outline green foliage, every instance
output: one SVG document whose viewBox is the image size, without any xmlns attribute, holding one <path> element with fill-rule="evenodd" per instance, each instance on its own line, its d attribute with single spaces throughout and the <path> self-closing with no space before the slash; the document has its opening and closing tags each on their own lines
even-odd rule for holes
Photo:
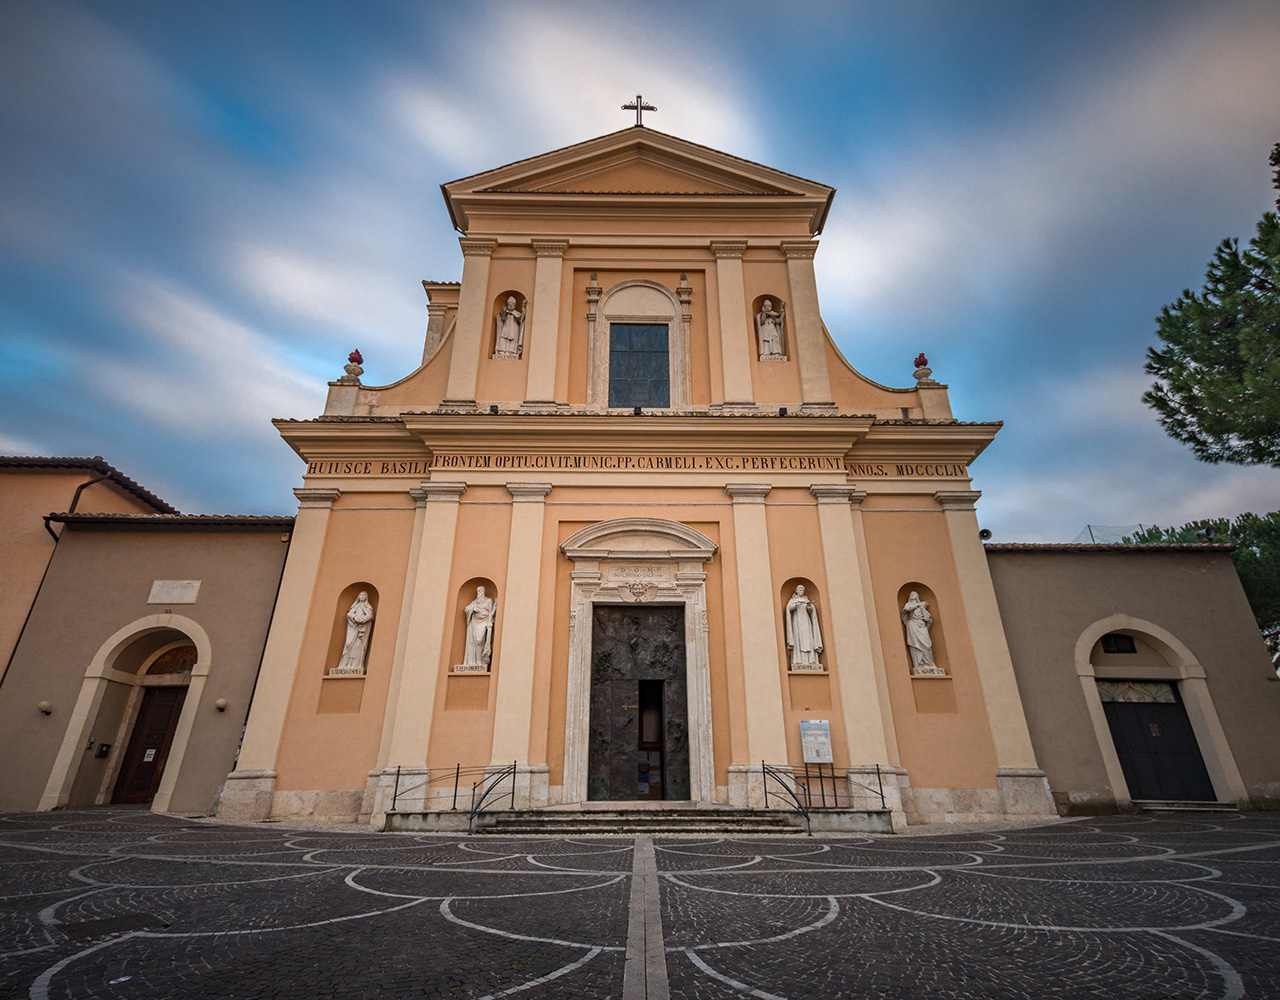
<svg viewBox="0 0 1280 1000">
<path fill-rule="evenodd" d="M 1265 213 L 1248 248 L 1242 251 L 1234 238 L 1222 241 L 1209 265 L 1204 286 L 1198 293 L 1187 290 L 1159 316 L 1157 333 L 1164 347 L 1148 349 L 1146 371 L 1157 379 L 1142 399 L 1160 415 L 1160 423 L 1172 437 L 1191 446 L 1198 459 L 1213 463 L 1268 464 L 1280 468 L 1280 220 L 1274 212 Z M 1275 186 L 1280 190 L 1280 146 L 1278 142 L 1271 154 Z"/>
<path fill-rule="evenodd" d="M 1224 518 L 1194 521 L 1178 527 L 1152 527 L 1124 540 L 1128 543 L 1141 544 L 1176 542 L 1181 543 L 1209 542 L 1237 545 L 1232 557 L 1249 603 L 1260 628 L 1274 652 L 1280 645 L 1280 510 L 1260 516 L 1247 512 L 1231 520 Z"/>
</svg>

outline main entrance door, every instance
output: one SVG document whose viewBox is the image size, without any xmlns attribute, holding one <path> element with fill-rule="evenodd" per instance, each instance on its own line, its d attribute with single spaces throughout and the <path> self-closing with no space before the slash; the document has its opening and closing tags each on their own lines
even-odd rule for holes
<svg viewBox="0 0 1280 1000">
<path fill-rule="evenodd" d="M 1108 723 L 1131 798 L 1137 800 L 1174 800 L 1215 801 L 1216 797 L 1185 708 L 1172 684 L 1156 682 L 1100 682 L 1098 686 Z"/>
<path fill-rule="evenodd" d="M 593 607 L 588 792 L 589 800 L 690 799 L 684 619 L 683 606 L 597 605 Z"/>
<path fill-rule="evenodd" d="M 149 803 L 155 797 L 172 743 L 187 688 L 183 686 L 147 687 L 115 788 L 112 802 L 117 803 Z"/>
</svg>

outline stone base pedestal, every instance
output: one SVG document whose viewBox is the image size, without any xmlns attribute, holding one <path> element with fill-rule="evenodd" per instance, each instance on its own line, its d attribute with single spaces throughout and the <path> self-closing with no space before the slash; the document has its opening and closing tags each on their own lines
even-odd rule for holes
<svg viewBox="0 0 1280 1000">
<path fill-rule="evenodd" d="M 851 808 L 855 810 L 876 810 L 884 808 L 889 810 L 894 831 L 907 825 L 907 816 L 903 800 L 910 796 L 910 780 L 904 768 L 881 764 L 878 773 L 875 765 L 852 766 L 848 770 L 848 778 Z M 882 806 L 880 792 L 882 788 L 884 801 Z"/>
<path fill-rule="evenodd" d="M 1037 768 L 1001 768 L 997 770 L 997 782 L 1006 815 L 1057 815 L 1058 811 L 1054 801 L 1044 772 Z"/>
<path fill-rule="evenodd" d="M 427 801 L 433 790 L 427 783 L 431 772 L 424 766 L 403 766 L 370 770 L 361 811 L 363 817 L 368 808 L 368 822 L 376 829 L 382 829 L 388 812 L 418 812 L 427 811 Z"/>
<path fill-rule="evenodd" d="M 227 776 L 217 809 L 217 817 L 221 819 L 260 822 L 270 815 L 273 801 L 277 772 L 271 769 L 234 771 Z"/>
<path fill-rule="evenodd" d="M 549 766 L 544 764 L 516 766 L 514 808 L 518 809 L 539 808 L 549 805 Z M 512 801 L 512 790 L 511 777 L 507 776 L 498 781 L 485 803 L 485 809 L 510 808 Z M 486 767 L 486 781 L 491 776 L 497 774 L 510 765 L 493 764 Z M 466 808 L 470 808 L 469 796 Z"/>
<path fill-rule="evenodd" d="M 792 768 L 788 766 L 773 767 L 768 777 L 767 802 L 764 774 L 760 765 L 731 764 L 728 768 L 728 805 L 743 808 L 761 808 L 794 809 L 796 805 L 783 788 L 782 781 L 803 799 L 803 795 L 795 787 Z"/>
</svg>

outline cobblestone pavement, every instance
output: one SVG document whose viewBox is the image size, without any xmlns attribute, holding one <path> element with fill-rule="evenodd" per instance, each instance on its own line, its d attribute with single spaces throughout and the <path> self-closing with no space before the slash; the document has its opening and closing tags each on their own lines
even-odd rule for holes
<svg viewBox="0 0 1280 1000">
<path fill-rule="evenodd" d="M 473 838 L 286 829 L 280 823 L 236 826 L 115 809 L 0 817 L 0 998 L 368 997 L 621 997 L 635 847 L 633 838 Z M 656 867 L 670 996 L 691 998 L 990 997 L 1277 997 L 1280 989 L 1280 816 L 1244 814 L 1188 818 L 1117 817 L 1022 829 L 908 837 L 780 838 L 656 838 Z"/>
</svg>

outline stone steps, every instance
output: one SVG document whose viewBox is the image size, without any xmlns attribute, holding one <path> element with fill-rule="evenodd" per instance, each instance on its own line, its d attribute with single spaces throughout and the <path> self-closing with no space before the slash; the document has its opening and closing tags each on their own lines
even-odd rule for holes
<svg viewBox="0 0 1280 1000">
<path fill-rule="evenodd" d="M 1206 813 L 1239 812 L 1236 803 L 1179 800 L 1133 800 L 1133 807 L 1140 812 L 1187 812 Z"/>
<path fill-rule="evenodd" d="M 798 813 L 776 810 L 724 808 L 678 808 L 643 809 L 627 808 L 593 808 L 584 810 L 556 808 L 488 812 L 476 816 L 475 833 L 499 835 L 547 834 L 551 835 L 680 833 L 689 834 L 803 834 L 806 829 L 804 818 Z"/>
</svg>

